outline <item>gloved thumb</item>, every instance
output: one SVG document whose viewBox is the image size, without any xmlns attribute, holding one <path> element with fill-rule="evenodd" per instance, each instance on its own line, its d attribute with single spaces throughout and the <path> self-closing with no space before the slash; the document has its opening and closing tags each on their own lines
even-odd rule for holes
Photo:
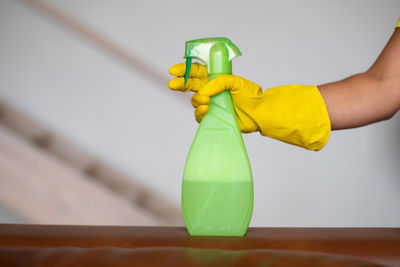
<svg viewBox="0 0 400 267">
<path fill-rule="evenodd" d="M 216 77 L 201 88 L 199 89 L 198 94 L 200 95 L 207 96 L 211 96 L 216 95 L 226 90 L 230 90 L 232 91 L 240 89 L 234 84 L 238 84 L 235 81 L 237 77 L 233 75 L 225 74 L 221 74 Z"/>
</svg>

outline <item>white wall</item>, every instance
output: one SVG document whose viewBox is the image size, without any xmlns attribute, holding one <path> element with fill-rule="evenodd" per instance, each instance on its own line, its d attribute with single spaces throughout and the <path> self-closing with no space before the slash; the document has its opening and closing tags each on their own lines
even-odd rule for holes
<svg viewBox="0 0 400 267">
<path fill-rule="evenodd" d="M 183 98 L 134 72 L 86 40 L 46 19 L 41 14 L 19 2 L 4 0 L 0 3 L 0 97 L 26 111 L 53 129 L 83 146 L 179 203 L 181 177 L 186 155 L 196 130 L 189 93 Z M 392 33 L 394 24 L 400 13 L 400 0 L 378 1 L 211 1 L 127 1 L 73 1 L 51 1 L 91 25 L 133 53 L 140 55 L 167 77 L 167 70 L 171 64 L 182 61 L 185 41 L 201 37 L 226 36 L 235 42 L 244 54 L 234 62 L 234 72 L 260 84 L 265 88 L 291 83 L 318 84 L 336 80 L 367 69 L 377 56 Z M 311 152 L 263 137 L 256 133 L 243 136 L 253 169 L 255 189 L 255 204 L 252 226 L 400 226 L 400 119 L 398 115 L 389 121 L 358 129 L 333 132 L 326 148 L 319 152 Z"/>
</svg>

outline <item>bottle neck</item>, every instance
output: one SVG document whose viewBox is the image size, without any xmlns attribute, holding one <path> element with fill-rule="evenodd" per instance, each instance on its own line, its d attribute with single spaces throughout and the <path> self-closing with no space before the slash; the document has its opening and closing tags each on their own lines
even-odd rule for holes
<svg viewBox="0 0 400 267">
<path fill-rule="evenodd" d="M 209 64 L 208 62 L 209 69 L 209 73 L 212 74 L 231 74 L 232 72 L 232 63 L 230 59 L 229 61 L 229 52 L 225 44 L 221 43 L 215 43 L 211 48 L 209 54 Z"/>
<path fill-rule="evenodd" d="M 232 62 L 229 58 L 229 53 L 227 48 L 224 44 L 220 43 L 215 43 L 210 50 L 209 75 L 210 73 L 209 80 L 210 81 L 220 74 L 232 74 Z M 221 109 L 229 113 L 234 114 L 232 99 L 229 91 L 225 91 L 221 93 L 212 97 L 211 96 L 210 110 L 209 112 L 213 113 Z M 216 106 L 220 108 L 216 108 Z"/>
</svg>

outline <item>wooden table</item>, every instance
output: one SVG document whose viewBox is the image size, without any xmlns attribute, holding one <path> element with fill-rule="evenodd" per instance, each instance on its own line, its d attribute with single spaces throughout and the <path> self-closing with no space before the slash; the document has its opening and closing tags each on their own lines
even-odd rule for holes
<svg viewBox="0 0 400 267">
<path fill-rule="evenodd" d="M 136 249 L 151 248 L 155 249 L 166 248 L 180 249 L 184 248 L 213 250 L 259 252 L 264 251 L 271 252 L 310 252 L 319 254 L 326 253 L 352 257 L 376 263 L 396 266 L 400 266 L 400 228 L 249 228 L 248 233 L 243 237 L 201 237 L 189 236 L 184 227 L 133 227 L 111 226 L 74 226 L 52 225 L 28 225 L 0 224 L 0 247 L 7 252 L 11 252 L 18 248 L 31 249 L 50 248 L 77 248 L 94 249 L 105 248 Z M 2 258 L 0 249 L 0 264 Z"/>
</svg>

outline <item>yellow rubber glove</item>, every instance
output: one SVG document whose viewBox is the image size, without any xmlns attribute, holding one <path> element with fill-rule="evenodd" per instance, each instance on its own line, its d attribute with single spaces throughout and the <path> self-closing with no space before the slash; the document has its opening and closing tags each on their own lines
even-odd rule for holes
<svg viewBox="0 0 400 267">
<path fill-rule="evenodd" d="M 208 76 L 206 67 L 200 64 L 193 64 L 185 87 L 184 82 L 185 62 L 170 67 L 170 74 L 177 77 L 172 79 L 168 85 L 171 90 L 190 91 L 197 92 L 192 98 L 192 105 L 196 108 L 195 113 L 196 120 L 199 122 L 209 109 L 210 97 L 226 90 L 230 90 L 238 124 L 242 132 L 246 133 L 258 131 L 263 135 L 288 143 L 312 150 L 321 150 L 328 141 L 331 129 L 330 121 L 326 106 L 316 86 L 302 85 L 288 85 L 267 89 L 263 94 L 261 86 L 238 76 L 223 74 L 208 82 Z"/>
</svg>

